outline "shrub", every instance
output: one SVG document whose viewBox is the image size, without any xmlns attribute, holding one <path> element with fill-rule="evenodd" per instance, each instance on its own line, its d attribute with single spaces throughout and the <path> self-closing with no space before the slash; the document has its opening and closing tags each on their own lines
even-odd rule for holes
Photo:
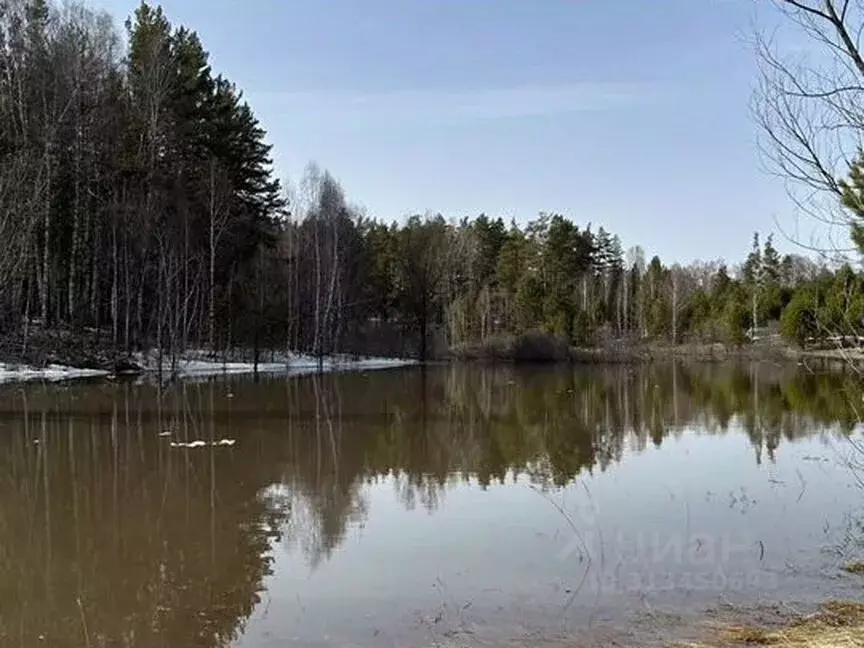
<svg viewBox="0 0 864 648">
<path fill-rule="evenodd" d="M 559 336 L 547 333 L 532 331 L 520 335 L 514 340 L 511 359 L 515 362 L 559 362 L 569 360 L 570 356 L 569 346 L 566 340 Z"/>
<path fill-rule="evenodd" d="M 817 329 L 812 296 L 802 291 L 796 294 L 784 310 L 781 317 L 781 334 L 785 339 L 798 345 L 803 348 L 810 337 L 817 336 Z"/>
<path fill-rule="evenodd" d="M 498 336 L 490 338 L 481 343 L 462 345 L 454 348 L 451 352 L 454 357 L 465 360 L 506 361 L 523 363 L 534 362 L 562 362 L 570 360 L 570 350 L 567 341 L 560 336 L 540 331 L 532 331 L 516 336 Z"/>
</svg>

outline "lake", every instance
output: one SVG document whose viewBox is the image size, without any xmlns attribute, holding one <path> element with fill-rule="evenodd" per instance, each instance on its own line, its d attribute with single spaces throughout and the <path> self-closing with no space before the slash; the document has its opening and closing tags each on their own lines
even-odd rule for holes
<svg viewBox="0 0 864 648">
<path fill-rule="evenodd" d="M 0 386 L 0 644 L 9 646 L 212 647 L 252 648 L 353 646 L 530 645 L 646 645 L 683 632 L 691 621 L 729 608 L 776 604 L 800 610 L 829 597 L 861 597 L 861 581 L 840 569 L 849 557 L 862 554 L 862 493 L 855 470 L 860 392 L 851 377 L 780 365 L 669 365 L 575 369 L 447 366 L 292 377 L 232 377 L 165 385 L 107 382 Z"/>
</svg>

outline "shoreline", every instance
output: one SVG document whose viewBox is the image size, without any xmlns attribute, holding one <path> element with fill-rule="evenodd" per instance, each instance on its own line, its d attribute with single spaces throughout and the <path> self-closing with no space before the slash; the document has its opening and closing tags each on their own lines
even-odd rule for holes
<svg viewBox="0 0 864 648">
<path fill-rule="evenodd" d="M 781 602 L 758 607 L 750 610 L 732 607 L 731 611 L 713 618 L 706 613 L 701 623 L 701 632 L 696 629 L 689 641 L 671 641 L 669 648 L 723 648 L 727 646 L 754 645 L 769 645 L 781 648 L 858 648 L 864 644 L 864 601 L 842 600 L 825 600 L 816 609 L 804 613 L 790 610 Z"/>
<path fill-rule="evenodd" d="M 751 606 L 729 603 L 707 608 L 700 612 L 693 611 L 677 612 L 661 609 L 640 611 L 634 610 L 630 621 L 625 625 L 614 622 L 603 623 L 579 633 L 572 631 L 558 632 L 535 630 L 530 633 L 530 645 L 546 648 L 571 648 L 575 646 L 615 645 L 624 648 L 730 648 L 734 646 L 775 646 L 779 648 L 860 648 L 864 634 L 864 602 L 848 600 L 827 600 L 804 609 L 797 609 L 782 602 L 764 602 Z M 457 634 L 464 641 L 440 644 L 447 646 L 524 646 L 527 636 L 512 637 L 492 630 L 489 637 L 482 637 L 476 642 L 464 640 L 475 633 Z"/>
<path fill-rule="evenodd" d="M 161 373 L 163 377 L 191 380 L 221 376 L 234 376 L 256 374 L 296 376 L 319 372 L 356 371 L 371 371 L 414 366 L 416 362 L 402 359 L 369 357 L 349 358 L 335 356 L 324 358 L 319 362 L 316 358 L 299 355 L 276 362 L 259 362 L 256 368 L 255 362 L 245 362 L 202 359 L 200 354 L 191 353 L 178 359 L 173 367 L 170 359 L 163 359 Z M 155 358 L 139 354 L 112 369 L 97 369 L 59 364 L 51 364 L 41 367 L 25 364 L 0 362 L 0 384 L 40 382 L 51 383 L 90 380 L 111 380 L 119 378 L 157 378 L 160 374 L 159 362 Z"/>
<path fill-rule="evenodd" d="M 732 361 L 759 362 L 765 361 L 807 364 L 812 362 L 841 369 L 864 362 L 864 349 L 855 348 L 799 349 L 772 340 L 737 347 L 721 343 L 685 343 L 674 345 L 655 342 L 638 343 L 624 340 L 594 346 L 572 347 L 553 336 L 540 333 L 530 333 L 520 336 L 506 336 L 479 343 L 454 347 L 427 360 L 431 364 L 455 362 L 514 365 L 555 364 L 568 366 L 591 365 L 640 364 L 673 361 L 716 363 Z M 25 345 L 14 339 L 0 340 L 0 383 L 40 381 L 53 382 L 75 380 L 160 375 L 172 377 L 186 378 L 256 373 L 252 350 L 244 349 L 214 353 L 204 349 L 190 349 L 173 358 L 153 350 L 128 354 L 119 352 L 104 343 L 98 332 L 35 329 Z M 319 370 L 366 370 L 413 366 L 421 363 L 413 358 L 335 355 L 319 359 L 308 355 L 274 350 L 260 350 L 257 373 L 294 375 Z"/>
<path fill-rule="evenodd" d="M 752 361 L 792 362 L 823 361 L 851 364 L 864 363 L 864 349 L 798 349 L 787 346 L 754 344 L 737 347 L 719 343 L 685 343 L 677 345 L 648 343 L 636 345 L 630 345 L 557 348 L 554 353 L 527 354 L 520 356 L 517 350 L 508 347 L 472 345 L 453 349 L 448 359 L 452 361 L 515 364 L 549 363 L 566 365 L 593 364 L 639 364 L 675 360 L 703 362 Z"/>
</svg>

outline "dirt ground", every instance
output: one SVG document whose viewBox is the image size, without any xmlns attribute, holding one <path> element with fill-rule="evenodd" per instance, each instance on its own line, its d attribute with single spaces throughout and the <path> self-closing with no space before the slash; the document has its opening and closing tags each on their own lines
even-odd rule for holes
<svg viewBox="0 0 864 648">
<path fill-rule="evenodd" d="M 708 629 L 708 638 L 692 642 L 681 642 L 670 644 L 670 648 L 718 648 L 732 646 L 774 646 L 778 648 L 864 648 L 864 603 L 851 601 L 830 601 L 823 604 L 817 612 L 807 615 L 793 615 L 785 619 L 780 615 L 773 619 L 765 618 L 760 621 L 740 623 L 733 622 L 719 623 Z"/>
<path fill-rule="evenodd" d="M 745 646 L 773 646 L 777 648 L 864 648 L 864 602 L 844 601 L 828 601 L 815 611 L 803 613 L 780 604 L 762 605 L 745 608 L 730 605 L 711 609 L 699 617 L 662 613 L 641 613 L 625 628 L 598 625 L 562 634 L 526 633 L 522 636 L 506 638 L 487 632 L 470 632 L 436 637 L 432 644 L 438 648 L 733 648 Z"/>
</svg>

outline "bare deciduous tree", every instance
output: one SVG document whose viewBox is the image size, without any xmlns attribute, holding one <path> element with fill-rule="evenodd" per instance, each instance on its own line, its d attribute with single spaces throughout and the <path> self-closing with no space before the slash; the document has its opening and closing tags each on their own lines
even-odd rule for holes
<svg viewBox="0 0 864 648">
<path fill-rule="evenodd" d="M 864 31 L 864 2 L 860 0 L 767 0 L 760 5 L 772 8 L 766 19 L 779 18 L 779 28 L 769 33 L 767 29 L 756 33 L 755 44 L 760 74 L 754 98 L 754 114 L 761 133 L 760 147 L 769 170 L 784 180 L 788 191 L 801 213 L 829 226 L 841 226 L 848 231 L 849 217 L 842 209 L 840 199 L 842 192 L 839 179 L 845 176 L 862 146 L 864 131 L 864 59 L 861 42 Z"/>
</svg>

